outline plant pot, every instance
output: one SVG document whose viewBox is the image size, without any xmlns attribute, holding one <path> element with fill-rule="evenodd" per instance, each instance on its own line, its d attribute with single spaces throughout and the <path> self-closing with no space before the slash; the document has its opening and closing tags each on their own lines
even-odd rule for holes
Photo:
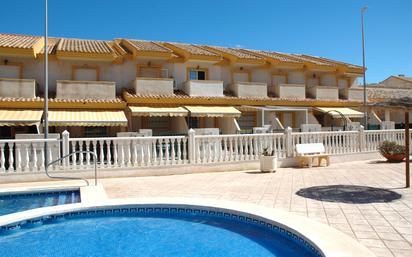
<svg viewBox="0 0 412 257">
<path fill-rule="evenodd" d="M 263 172 L 272 172 L 276 171 L 277 167 L 277 157 L 275 156 L 261 156 L 260 159 L 260 171 Z"/>
<path fill-rule="evenodd" d="M 406 155 L 404 154 L 383 154 L 383 155 L 387 160 L 388 162 L 393 163 L 398 163 L 403 161 L 406 157 Z"/>
</svg>

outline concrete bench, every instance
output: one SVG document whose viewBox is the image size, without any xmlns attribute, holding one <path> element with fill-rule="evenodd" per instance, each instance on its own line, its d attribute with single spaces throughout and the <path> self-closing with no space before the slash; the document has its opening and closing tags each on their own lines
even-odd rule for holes
<svg viewBox="0 0 412 257">
<path fill-rule="evenodd" d="M 310 169 L 313 165 L 313 162 L 316 158 L 318 161 L 318 166 L 320 166 L 323 159 L 324 160 L 326 161 L 326 166 L 330 166 L 330 159 L 329 155 L 325 153 L 325 148 L 323 144 L 321 143 L 311 143 L 309 144 L 296 144 L 296 146 L 297 158 L 301 167 L 308 166 Z"/>
</svg>

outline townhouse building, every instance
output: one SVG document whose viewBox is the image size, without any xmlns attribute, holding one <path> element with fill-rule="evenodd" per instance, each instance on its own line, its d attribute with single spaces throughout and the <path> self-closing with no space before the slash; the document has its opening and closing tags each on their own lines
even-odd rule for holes
<svg viewBox="0 0 412 257">
<path fill-rule="evenodd" d="M 68 130 L 74 136 L 114 136 L 117 132 L 136 131 L 150 128 L 154 135 L 186 134 L 189 128 L 218 128 L 220 133 L 252 132 L 254 127 L 270 126 L 274 130 L 289 126 L 299 131 L 306 124 L 319 124 L 327 128 L 361 120 L 363 116 L 360 110 L 363 93 L 356 80 L 364 74 L 362 67 L 334 60 L 301 54 L 291 54 L 269 51 L 177 43 L 136 40 L 119 38 L 109 41 L 62 38 L 50 38 L 48 47 L 49 69 L 49 124 L 53 133 Z M 0 34 L 0 132 L 2 138 L 13 137 L 15 133 L 41 133 L 44 98 L 44 38 L 39 36 Z"/>
</svg>

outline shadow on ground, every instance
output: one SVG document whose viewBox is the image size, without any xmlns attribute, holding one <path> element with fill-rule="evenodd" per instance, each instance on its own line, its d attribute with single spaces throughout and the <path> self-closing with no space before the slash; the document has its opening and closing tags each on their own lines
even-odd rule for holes
<svg viewBox="0 0 412 257">
<path fill-rule="evenodd" d="M 386 189 L 363 186 L 349 185 L 330 185 L 326 186 L 318 186 L 300 189 L 296 194 L 303 197 L 321 201 L 333 202 L 342 203 L 365 204 L 370 203 L 384 203 L 393 201 L 401 198 L 401 195 L 393 191 Z"/>
</svg>

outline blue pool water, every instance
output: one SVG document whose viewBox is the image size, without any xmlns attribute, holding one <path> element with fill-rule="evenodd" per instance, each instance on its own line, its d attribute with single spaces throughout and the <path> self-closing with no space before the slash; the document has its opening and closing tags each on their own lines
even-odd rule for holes
<svg viewBox="0 0 412 257">
<path fill-rule="evenodd" d="M 3 229 L 0 234 L 0 256 L 103 256 L 107 257 L 114 256 L 264 256 L 291 257 L 298 256 L 307 257 L 320 256 L 300 241 L 289 236 L 285 233 L 277 232 L 262 225 L 245 222 L 213 216 L 198 214 L 163 213 L 151 214 L 124 213 L 116 214 L 90 215 L 87 211 L 85 214 L 75 214 L 49 218 L 41 222 L 28 222 L 21 227 L 9 230 Z"/>
<path fill-rule="evenodd" d="M 0 195 L 0 216 L 8 214 L 27 210 L 37 208 L 57 205 L 80 202 L 80 194 L 78 190 L 76 191 L 50 192 L 44 192 L 25 194 L 20 194 Z"/>
</svg>

